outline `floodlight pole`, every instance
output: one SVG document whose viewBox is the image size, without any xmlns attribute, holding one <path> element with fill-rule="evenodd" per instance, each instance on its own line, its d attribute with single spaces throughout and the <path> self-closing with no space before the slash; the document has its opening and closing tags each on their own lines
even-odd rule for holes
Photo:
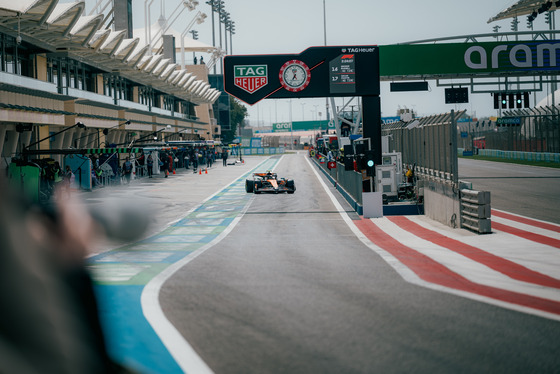
<svg viewBox="0 0 560 374">
<path fill-rule="evenodd" d="M 327 43 L 326 28 L 326 11 L 325 0 L 323 0 L 323 6 L 324 30 L 324 44 L 326 47 Z"/>
<path fill-rule="evenodd" d="M 323 8 L 324 28 L 324 45 L 327 46 L 327 42 L 326 25 L 326 9 L 325 0 L 323 0 Z M 329 106 L 328 102 L 328 98 L 325 98 L 326 113 L 327 127 L 328 130 L 328 122 L 330 121 Z"/>
<path fill-rule="evenodd" d="M 186 68 L 186 63 L 184 55 L 185 51 L 184 42 L 184 38 L 188 32 L 190 32 L 195 23 L 195 22 L 199 24 L 203 23 L 205 18 L 206 18 L 206 15 L 200 11 L 199 11 L 191 21 L 186 27 L 181 34 L 181 41 L 180 39 L 181 47 L 182 65 L 183 69 Z"/>
<path fill-rule="evenodd" d="M 235 32 L 235 23 L 234 21 L 230 21 L 229 27 L 230 35 L 230 54 L 233 54 L 232 40 L 232 36 Z"/>
<path fill-rule="evenodd" d="M 292 112 L 292 99 L 289 99 L 289 111 L 290 129 L 290 146 L 293 151 L 293 131 Z"/>
<path fill-rule="evenodd" d="M 144 6 L 145 14 L 145 45 L 149 45 L 149 49 L 148 54 L 152 56 L 152 48 L 150 43 L 151 37 L 152 39 L 151 32 L 151 16 L 150 7 L 154 0 L 145 0 Z"/>
<path fill-rule="evenodd" d="M 194 10 L 198 2 L 194 4 L 191 2 L 188 3 L 184 2 L 179 4 L 179 5 L 172 13 L 168 19 L 171 19 L 177 10 L 179 9 L 180 5 L 184 5 L 184 8 L 182 8 L 171 22 L 167 22 L 165 29 L 160 29 L 153 37 L 155 40 L 152 42 L 150 39 L 150 44 L 155 46 L 164 35 L 171 27 L 177 19 L 182 13 L 185 9 Z M 192 22 L 190 23 L 188 28 L 190 29 L 194 23 L 202 13 L 199 11 Z"/>
<path fill-rule="evenodd" d="M 212 43 L 213 47 L 216 47 L 215 36 L 215 31 L 214 14 L 215 10 L 216 12 L 215 4 L 216 0 L 210 0 L 205 3 L 209 4 L 211 6 L 212 26 Z M 215 75 L 216 73 L 216 65 L 213 66 L 214 74 Z"/>
<path fill-rule="evenodd" d="M 450 135 L 451 137 L 450 142 L 451 148 L 450 152 L 452 163 L 452 180 L 455 186 L 458 187 L 458 167 L 457 144 L 457 124 L 454 110 L 451 110 L 450 114 L 451 124 Z"/>
</svg>

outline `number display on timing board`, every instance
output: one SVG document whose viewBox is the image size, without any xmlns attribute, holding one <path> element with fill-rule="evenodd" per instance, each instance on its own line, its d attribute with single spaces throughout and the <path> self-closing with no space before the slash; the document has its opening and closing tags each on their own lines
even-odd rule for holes
<svg viewBox="0 0 560 374">
<path fill-rule="evenodd" d="M 356 81 L 355 58 L 355 54 L 342 54 L 329 62 L 330 87 L 330 93 L 337 94 L 341 94 L 356 93 Z"/>
</svg>

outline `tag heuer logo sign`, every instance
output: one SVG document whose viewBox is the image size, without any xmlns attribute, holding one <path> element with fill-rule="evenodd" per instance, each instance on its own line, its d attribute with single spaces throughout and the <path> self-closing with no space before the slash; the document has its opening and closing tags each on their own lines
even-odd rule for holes
<svg viewBox="0 0 560 374">
<path fill-rule="evenodd" d="M 234 85 L 252 94 L 261 88 L 268 84 L 268 72 L 267 65 L 235 65 L 234 68 Z"/>
</svg>

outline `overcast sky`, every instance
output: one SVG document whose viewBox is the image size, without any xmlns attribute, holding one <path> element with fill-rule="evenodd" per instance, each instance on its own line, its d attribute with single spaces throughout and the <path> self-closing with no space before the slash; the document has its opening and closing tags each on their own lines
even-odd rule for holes
<svg viewBox="0 0 560 374">
<path fill-rule="evenodd" d="M 501 31 L 510 31 L 511 19 L 487 24 L 488 19 L 516 2 L 515 0 L 471 0 L 467 1 L 439 0 L 326 0 L 326 35 L 327 45 L 385 45 L 417 40 L 492 32 L 494 26 L 501 26 Z M 298 53 L 311 46 L 324 46 L 323 0 L 225 0 L 225 7 L 235 24 L 236 32 L 233 36 L 233 54 L 281 54 Z M 382 116 L 395 116 L 398 107 L 412 109 L 420 115 L 427 115 L 446 112 L 452 109 L 466 109 L 480 117 L 496 115 L 490 94 L 480 94 L 470 95 L 470 104 L 444 105 L 443 89 L 436 87 L 436 81 L 429 81 L 431 92 L 407 93 L 389 93 L 388 83 L 382 83 Z M 289 100 L 264 100 L 253 106 L 248 106 L 251 122 L 272 122 L 289 120 Z M 212 45 L 212 34 L 210 6 L 201 0 L 198 9 L 192 12 L 185 11 L 172 27 L 181 33 L 197 12 L 202 11 L 208 15 L 205 23 L 194 27 L 199 33 L 199 40 Z M 319 111 L 325 120 L 325 99 L 292 100 L 292 120 L 317 119 Z M 144 26 L 144 1 L 133 0 L 135 29 Z M 152 23 L 161 15 L 161 0 L 154 0 L 150 8 Z M 179 0 L 165 0 L 164 11 L 167 18 L 179 4 Z M 544 30 L 549 27 L 544 22 L 544 15 L 539 15 L 534 24 L 534 30 Z M 527 30 L 526 16 L 520 18 L 519 30 Z M 216 43 L 219 44 L 216 26 Z"/>
</svg>

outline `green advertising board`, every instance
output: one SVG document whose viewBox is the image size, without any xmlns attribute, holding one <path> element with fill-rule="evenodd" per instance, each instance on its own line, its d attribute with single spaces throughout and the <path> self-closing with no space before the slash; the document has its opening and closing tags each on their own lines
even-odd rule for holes
<svg viewBox="0 0 560 374">
<path fill-rule="evenodd" d="M 299 121 L 287 122 L 273 123 L 273 127 L 272 131 L 276 133 L 279 132 L 302 131 L 311 131 L 330 130 L 334 129 L 334 124 L 326 120 L 320 121 Z"/>
<path fill-rule="evenodd" d="M 554 40 L 544 41 L 537 41 L 464 43 L 397 45 L 380 46 L 380 77 L 431 75 L 449 75 L 504 74 L 518 73 L 523 74 L 533 73 L 548 74 L 557 74 L 560 69 L 560 41 Z"/>
</svg>

